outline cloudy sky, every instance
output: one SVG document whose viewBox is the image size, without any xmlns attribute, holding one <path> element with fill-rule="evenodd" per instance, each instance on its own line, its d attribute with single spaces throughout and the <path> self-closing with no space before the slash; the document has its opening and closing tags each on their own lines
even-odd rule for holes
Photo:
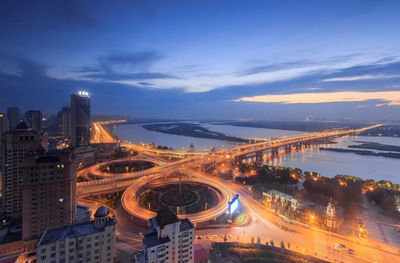
<svg viewBox="0 0 400 263">
<path fill-rule="evenodd" d="M 5 0 L 0 3 L 0 112 L 10 105 L 19 105 L 22 110 L 39 109 L 46 113 L 54 113 L 68 102 L 70 93 L 80 90 L 90 91 L 94 114 L 123 114 L 141 118 L 153 117 L 164 118 L 223 119 L 304 120 L 307 116 L 329 120 L 350 118 L 358 120 L 400 120 L 400 1 L 345 0 L 341 1 L 284 1 L 251 0 L 173 1 L 99 1 L 9 1 Z"/>
</svg>

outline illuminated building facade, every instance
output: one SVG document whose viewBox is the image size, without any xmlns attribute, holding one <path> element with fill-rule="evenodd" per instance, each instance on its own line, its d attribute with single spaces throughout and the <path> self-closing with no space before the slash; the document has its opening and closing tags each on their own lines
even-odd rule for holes
<svg viewBox="0 0 400 263">
<path fill-rule="evenodd" d="M 328 204 L 326 211 L 325 222 L 326 227 L 330 228 L 331 229 L 335 229 L 336 227 L 336 212 L 335 205 L 332 198 Z"/>
<path fill-rule="evenodd" d="M 63 262 L 76 263 L 103 263 L 116 262 L 116 250 L 115 245 L 116 241 L 115 234 L 115 220 L 109 216 L 109 212 L 106 208 L 101 206 L 97 210 L 94 216 L 94 220 L 77 224 L 70 225 L 46 231 L 38 242 L 36 253 L 36 262 L 41 263 Z"/>
<path fill-rule="evenodd" d="M 59 111 L 57 115 L 59 128 L 61 135 L 67 138 L 71 138 L 72 130 L 72 122 L 71 111 L 70 107 L 66 106 Z"/>
<path fill-rule="evenodd" d="M 2 166 L 1 164 L 2 172 L 2 205 L 6 214 L 12 218 L 20 218 L 22 215 L 22 202 L 23 197 L 22 193 L 23 181 L 23 170 L 22 166 L 24 163 L 26 155 L 34 153 L 39 147 L 43 146 L 43 142 L 41 134 L 28 128 L 24 122 L 20 122 L 14 130 L 5 133 L 2 140 Z"/>
<path fill-rule="evenodd" d="M 90 144 L 91 134 L 90 135 L 91 121 L 90 98 L 87 92 L 80 91 L 79 93 L 71 95 L 71 136 L 72 146 L 76 147 L 85 146 Z"/>
<path fill-rule="evenodd" d="M 162 262 L 167 263 L 185 263 L 194 262 L 194 227 L 189 219 L 180 219 L 171 211 L 167 209 L 163 209 L 158 212 L 156 216 L 148 220 L 151 228 L 151 232 L 145 235 L 143 241 L 143 246 L 145 257 L 145 262 L 150 263 Z"/>
<path fill-rule="evenodd" d="M 72 224 L 74 222 L 76 211 L 76 166 L 73 157 L 72 151 L 66 150 L 57 150 L 42 154 L 37 154 L 26 157 L 24 168 L 23 203 L 23 239 L 37 238 L 46 231 L 45 230 Z"/>
</svg>

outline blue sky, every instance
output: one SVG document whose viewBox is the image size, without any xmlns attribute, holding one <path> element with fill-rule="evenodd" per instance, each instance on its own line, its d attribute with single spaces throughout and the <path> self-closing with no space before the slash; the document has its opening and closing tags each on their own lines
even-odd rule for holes
<svg viewBox="0 0 400 263">
<path fill-rule="evenodd" d="M 400 33 L 399 1 L 234 1 L 117 1 L 111 4 L 107 1 L 1 1 L 0 14 L 0 111 L 9 105 L 19 105 L 23 110 L 38 108 L 47 113 L 53 113 L 67 103 L 70 93 L 81 89 L 89 91 L 93 99 L 93 112 L 130 115 L 134 117 L 217 119 L 304 119 L 308 116 L 319 119 L 400 120 Z"/>
</svg>

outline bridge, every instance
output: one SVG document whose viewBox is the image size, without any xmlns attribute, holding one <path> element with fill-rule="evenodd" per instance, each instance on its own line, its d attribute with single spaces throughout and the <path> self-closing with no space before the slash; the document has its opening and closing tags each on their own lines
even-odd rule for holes
<svg viewBox="0 0 400 263">
<path fill-rule="evenodd" d="M 222 189 L 219 203 L 215 207 L 191 216 L 195 224 L 211 220 L 226 212 L 226 202 L 235 194 L 241 195 L 241 204 L 255 220 L 245 231 L 253 231 L 252 228 L 256 227 L 256 233 L 261 233 L 273 238 L 288 241 L 295 244 L 300 242 L 306 248 L 311 249 L 323 257 L 336 260 L 343 260 L 351 262 L 371 262 L 371 254 L 386 262 L 398 262 L 399 248 L 376 240 L 369 240 L 365 242 L 354 237 L 332 233 L 315 227 L 305 228 L 299 225 L 288 225 L 294 232 L 289 232 L 278 227 L 285 224 L 280 218 L 275 217 L 268 212 L 263 205 L 254 199 L 249 188 L 202 172 L 196 167 L 202 167 L 225 160 L 239 159 L 251 154 L 258 156 L 267 151 L 273 151 L 281 149 L 316 143 L 322 143 L 343 136 L 354 134 L 380 126 L 379 124 L 359 129 L 340 129 L 311 133 L 289 137 L 274 138 L 266 141 L 242 145 L 228 149 L 224 149 L 213 152 L 202 153 L 197 155 L 182 153 L 183 159 L 159 159 L 158 166 L 139 172 L 117 174 L 99 175 L 104 179 L 78 183 L 77 192 L 79 198 L 86 197 L 91 195 L 106 194 L 124 191 L 121 201 L 124 211 L 141 219 L 146 219 L 155 214 L 138 206 L 135 194 L 140 187 L 149 183 L 154 184 L 176 180 L 171 175 L 178 171 L 186 175 L 185 180 L 209 184 Z M 333 245 L 340 242 L 357 251 L 355 256 L 345 254 L 335 254 L 332 250 Z M 137 149 L 141 155 L 146 154 L 158 159 L 162 154 L 169 155 L 170 151 L 142 151 L 142 147 L 132 149 Z M 218 229 L 197 229 L 198 233 L 224 233 L 237 230 L 228 228 Z M 102 138 L 115 142 L 114 138 L 104 130 L 101 124 L 97 123 L 98 130 L 103 133 Z M 87 168 L 79 173 L 88 173 L 91 168 Z M 119 231 L 124 232 L 126 228 L 122 227 Z M 124 225 L 123 220 L 119 225 Z M 101 170 L 97 169 L 96 174 Z"/>
<path fill-rule="evenodd" d="M 100 173 L 98 164 L 90 168 L 90 171 L 94 172 L 96 176 L 103 179 L 77 183 L 77 193 L 79 197 L 83 197 L 98 194 L 113 193 L 125 189 L 137 179 L 141 177 L 160 176 L 167 176 L 173 172 L 191 169 L 233 158 L 240 160 L 245 159 L 247 155 L 255 153 L 256 161 L 261 161 L 266 151 L 275 151 L 282 147 L 297 147 L 302 144 L 319 143 L 343 136 L 354 134 L 358 134 L 366 130 L 372 129 L 380 126 L 383 124 L 379 124 L 357 129 L 340 129 L 317 132 L 287 137 L 274 138 L 267 141 L 251 143 L 238 146 L 228 149 L 223 149 L 213 152 L 202 152 L 198 153 L 178 152 L 153 149 L 149 149 L 145 147 L 134 144 L 125 143 L 121 144 L 149 155 L 153 154 L 157 156 L 164 155 L 169 157 L 178 155 L 185 156 L 186 158 L 171 162 L 162 163 L 158 166 L 139 172 L 116 174 L 112 175 L 105 173 Z M 115 138 L 106 131 L 99 122 L 93 124 L 95 128 L 95 133 L 100 133 L 99 137 L 106 140 L 102 142 L 117 142 Z M 100 165 L 106 165 L 106 163 Z"/>
<path fill-rule="evenodd" d="M 265 151 L 268 151 L 274 153 L 278 152 L 280 148 L 285 148 L 285 149 L 294 147 L 299 148 L 305 144 L 318 144 L 331 141 L 336 138 L 348 135 L 355 134 L 359 134 L 364 131 L 378 127 L 383 125 L 382 124 L 378 124 L 358 129 L 338 129 L 311 133 L 294 136 L 277 138 L 263 142 L 261 142 L 239 146 L 230 149 L 229 152 L 233 157 L 240 160 L 245 159 L 247 155 L 255 153 L 255 161 L 260 161 L 264 159 L 264 161 L 266 156 Z"/>
</svg>

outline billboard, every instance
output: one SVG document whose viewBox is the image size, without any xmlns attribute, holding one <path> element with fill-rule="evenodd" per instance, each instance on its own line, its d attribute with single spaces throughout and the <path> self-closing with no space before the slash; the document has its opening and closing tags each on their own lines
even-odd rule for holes
<svg viewBox="0 0 400 263">
<path fill-rule="evenodd" d="M 228 204 L 228 212 L 231 216 L 239 207 L 239 195 L 235 195 L 235 196 Z"/>
<path fill-rule="evenodd" d="M 233 214 L 236 210 L 238 207 L 238 199 L 234 200 L 230 205 L 230 209 L 229 210 L 230 214 Z"/>
</svg>

